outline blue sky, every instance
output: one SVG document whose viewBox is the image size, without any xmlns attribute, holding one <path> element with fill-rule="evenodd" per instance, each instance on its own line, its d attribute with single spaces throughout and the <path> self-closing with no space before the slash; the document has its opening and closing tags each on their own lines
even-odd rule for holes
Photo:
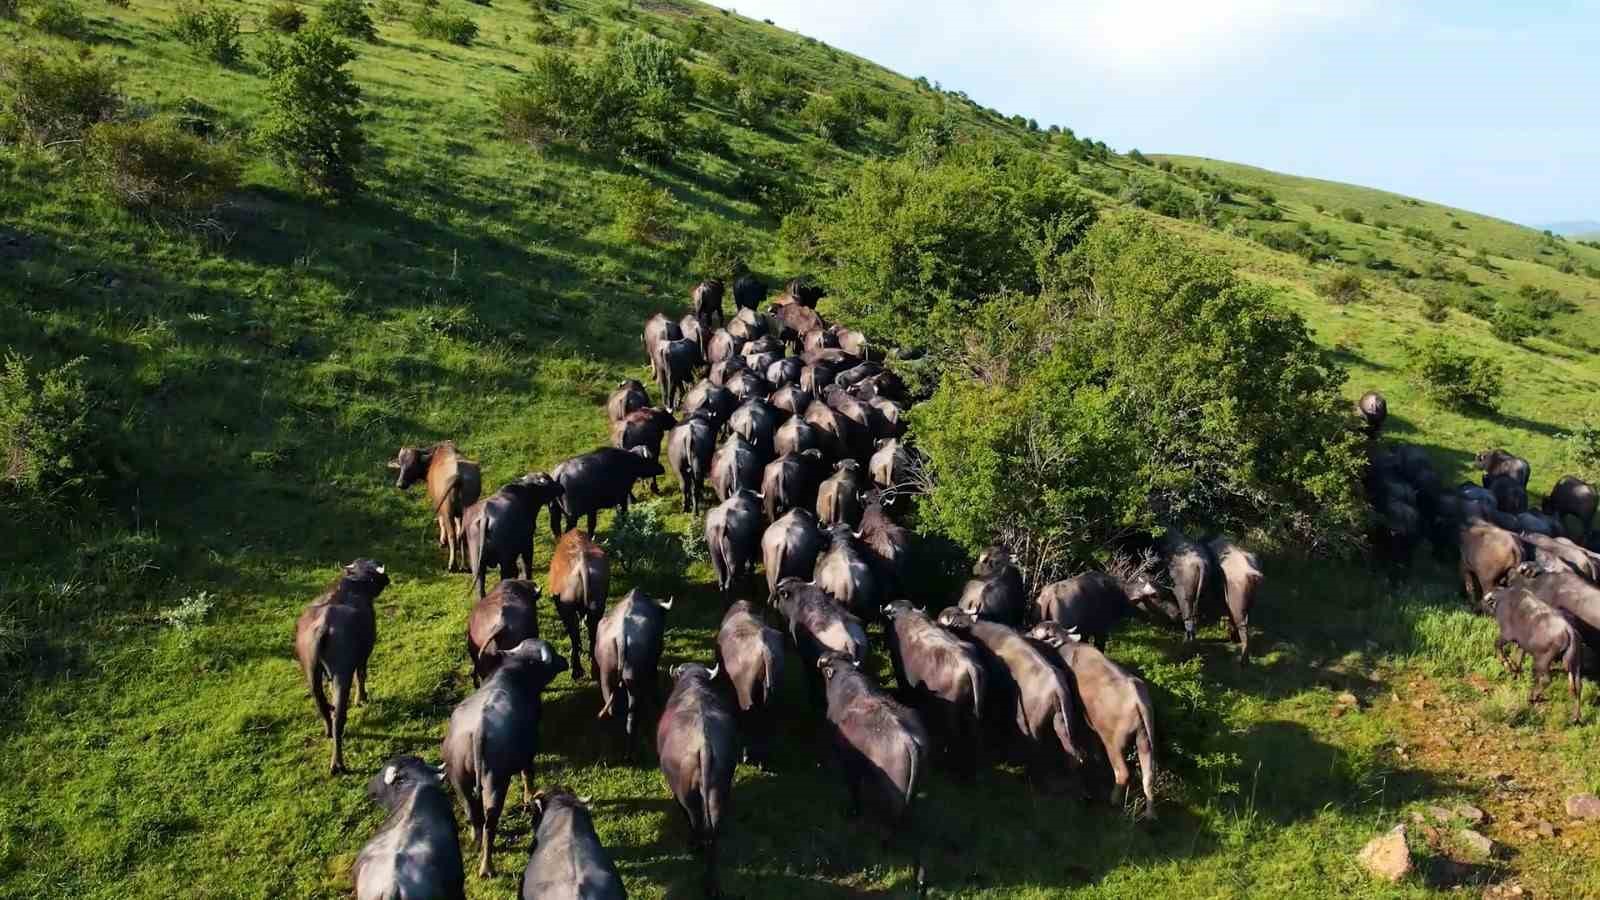
<svg viewBox="0 0 1600 900">
<path fill-rule="evenodd" d="M 1209 156 L 1299 174 L 1379 187 L 1529 224 L 1600 217 L 1600 2 L 1416 2 L 1257 0 L 1078 0 L 743 0 L 737 11 L 813 36 L 912 76 L 924 75 L 1000 111 L 1063 125 L 1118 148 Z"/>
</svg>

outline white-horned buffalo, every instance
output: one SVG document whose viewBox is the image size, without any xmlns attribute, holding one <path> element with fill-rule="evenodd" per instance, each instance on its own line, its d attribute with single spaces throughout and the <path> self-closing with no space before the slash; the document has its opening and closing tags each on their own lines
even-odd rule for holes
<svg viewBox="0 0 1600 900">
<path fill-rule="evenodd" d="M 564 493 L 562 485 L 545 473 L 531 473 L 506 485 L 489 497 L 470 506 L 463 517 L 465 554 L 472 585 L 478 598 L 485 594 L 487 573 L 491 567 L 498 567 L 502 579 L 519 577 L 517 562 L 522 562 L 522 577 L 533 578 L 533 542 L 539 508 L 555 503 Z"/>
<path fill-rule="evenodd" d="M 426 481 L 428 495 L 438 526 L 438 543 L 448 551 L 447 570 L 456 572 L 458 556 L 464 563 L 465 555 L 462 539 L 462 520 L 466 509 L 478 500 L 481 492 L 481 470 L 477 462 L 467 459 L 460 454 L 454 442 L 444 441 L 427 448 L 402 447 L 388 468 L 398 471 L 396 487 L 403 490 L 420 481 Z"/>
<path fill-rule="evenodd" d="M 425 900 L 465 900 L 463 861 L 452 806 L 438 771 L 415 756 L 395 756 L 368 782 L 367 796 L 388 811 L 388 818 L 359 853 L 351 871 L 357 900 Z"/>
<path fill-rule="evenodd" d="M 553 787 L 534 795 L 535 823 L 534 845 L 520 880 L 517 896 L 524 900 L 626 900 L 625 886 L 614 864 L 599 839 L 586 801 L 565 787 Z"/>
<path fill-rule="evenodd" d="M 673 669 L 674 686 L 658 721 L 656 741 L 660 767 L 668 787 L 684 813 L 696 845 L 705 858 L 704 888 L 708 897 L 720 896 L 717 878 L 717 844 L 723 822 L 730 812 L 734 772 L 738 761 L 736 724 L 730 704 L 715 683 L 717 673 L 697 664 L 683 664 Z"/>
<path fill-rule="evenodd" d="M 550 477 L 561 486 L 561 494 L 549 503 L 549 512 L 552 537 L 557 538 L 568 529 L 577 527 L 580 517 L 587 517 L 587 532 L 594 534 L 598 510 L 616 507 L 625 515 L 631 499 L 635 481 L 654 478 L 665 473 L 665 469 L 641 447 L 628 450 L 606 447 L 564 461 L 551 470 Z"/>
<path fill-rule="evenodd" d="M 965 778 L 975 774 L 981 736 L 980 729 L 987 678 L 982 658 L 973 647 L 933 621 L 932 617 L 902 601 L 894 601 L 883 607 L 888 623 L 886 634 L 892 666 L 901 689 L 913 698 L 913 704 L 922 711 L 924 721 L 936 725 L 947 758 Z"/>
</svg>

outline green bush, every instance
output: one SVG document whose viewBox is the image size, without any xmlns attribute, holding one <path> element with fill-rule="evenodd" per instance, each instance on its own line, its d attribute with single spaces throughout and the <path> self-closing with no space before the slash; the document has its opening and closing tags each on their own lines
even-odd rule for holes
<svg viewBox="0 0 1600 900">
<path fill-rule="evenodd" d="M 0 96 L 0 134 L 9 133 L 47 143 L 77 138 L 91 125 L 111 118 L 122 105 L 117 76 L 111 68 L 92 61 L 65 54 L 47 54 L 34 48 L 24 48 L 0 56 L 0 82 L 8 87 Z"/>
<path fill-rule="evenodd" d="M 151 212 L 186 213 L 204 212 L 216 207 L 238 184 L 241 166 L 228 147 L 212 144 L 179 128 L 173 121 L 157 120 L 125 123 L 106 122 L 95 125 L 88 133 L 86 148 L 93 179 L 103 192 L 123 206 Z"/>
<path fill-rule="evenodd" d="M 1438 297 L 1430 295 L 1425 295 L 1422 300 L 1422 315 L 1425 320 L 1435 323 L 1441 323 L 1447 320 L 1449 306 Z"/>
<path fill-rule="evenodd" d="M 802 119 L 824 140 L 841 147 L 849 146 L 856 139 L 861 124 L 859 118 L 838 99 L 825 95 L 814 95 L 806 104 L 801 113 Z"/>
<path fill-rule="evenodd" d="M 1504 389 L 1504 368 L 1497 360 L 1468 353 L 1446 337 L 1432 339 L 1412 348 L 1410 369 L 1417 386 L 1432 399 L 1442 405 L 1459 409 L 1476 409 L 1493 411 L 1497 406 Z"/>
<path fill-rule="evenodd" d="M 932 399 L 912 409 L 912 424 L 934 485 L 921 508 L 926 523 L 971 549 L 999 538 L 1022 552 L 1031 571 L 1060 571 L 1067 562 L 1086 562 L 1116 537 L 1154 528 L 1163 520 L 1195 529 L 1264 530 L 1311 548 L 1349 547 L 1363 516 L 1355 487 L 1362 464 L 1358 438 L 1347 428 L 1343 370 L 1327 360 L 1299 316 L 1283 308 L 1269 289 L 1247 283 L 1224 264 L 1135 219 L 1096 223 L 1061 262 L 1062 277 L 1055 289 L 1038 294 L 992 294 L 960 331 L 959 347 Z"/>
<path fill-rule="evenodd" d="M 1070 245 L 1094 217 L 1094 210 L 1059 170 L 1035 155 L 979 141 L 951 148 L 930 165 L 910 157 L 864 163 L 842 194 L 820 202 L 813 220 L 822 280 L 832 288 L 841 317 L 890 342 L 925 344 L 931 322 L 958 322 L 968 317 L 982 296 L 1004 289 L 1037 290 L 1042 274 L 1035 260 Z"/>
<path fill-rule="evenodd" d="M 1363 300 L 1368 296 L 1368 290 L 1365 282 L 1355 271 L 1341 270 L 1326 277 L 1318 282 L 1316 286 L 1317 293 L 1329 302 L 1342 305 Z"/>
<path fill-rule="evenodd" d="M 534 55 L 528 75 L 497 93 L 496 104 L 507 137 L 537 145 L 553 141 L 569 141 L 591 152 L 625 155 L 654 162 L 665 162 L 690 141 L 683 120 L 693 88 L 669 44 L 647 36 L 626 40 L 603 57 L 581 65 L 560 52 L 548 51 Z"/>
<path fill-rule="evenodd" d="M 1577 305 L 1563 297 L 1553 289 L 1524 284 L 1518 291 L 1519 304 L 1526 314 L 1541 321 L 1548 321 L 1559 315 L 1574 312 L 1578 309 Z"/>
<path fill-rule="evenodd" d="M 174 34 L 181 41 L 203 55 L 224 66 L 232 66 L 240 60 L 243 50 L 240 34 L 240 18 L 238 14 L 222 7 L 207 4 L 198 6 L 186 5 L 179 7 L 173 27 Z"/>
<path fill-rule="evenodd" d="M 1341 210 L 1340 215 L 1345 221 L 1357 224 L 1364 223 L 1364 214 L 1356 208 L 1348 207 Z"/>
<path fill-rule="evenodd" d="M 707 68 L 699 68 L 693 73 L 695 93 L 709 103 L 722 106 L 732 106 L 739 87 L 735 81 L 718 70 Z"/>
<path fill-rule="evenodd" d="M 319 16 L 319 23 L 329 28 L 338 34 L 348 38 L 370 42 L 377 41 L 377 29 L 364 0 L 324 0 Z"/>
<path fill-rule="evenodd" d="M 276 159 L 296 174 L 306 186 L 328 193 L 348 193 L 361 187 L 356 172 L 366 142 L 360 127 L 361 94 L 345 66 L 356 58 L 355 51 L 331 32 L 321 27 L 300 32 L 286 42 L 270 41 L 259 56 L 267 73 L 269 110 L 257 128 L 257 136 Z"/>
<path fill-rule="evenodd" d="M 747 80 L 738 86 L 733 99 L 733 111 L 741 123 L 749 127 L 758 129 L 766 127 L 770 120 L 771 108 L 770 98 L 764 93 L 760 84 L 752 80 Z"/>
<path fill-rule="evenodd" d="M 286 34 L 297 32 L 305 25 L 308 19 L 304 11 L 295 2 L 280 2 L 271 4 L 263 17 L 263 25 L 271 30 Z"/>
<path fill-rule="evenodd" d="M 412 27 L 419 37 L 443 41 L 461 46 L 470 46 L 480 33 L 478 27 L 472 19 L 463 14 L 423 8 L 419 10 L 411 20 Z"/>
<path fill-rule="evenodd" d="M 54 369 L 33 369 L 28 358 L 9 352 L 0 371 L 0 501 L 18 508 L 69 499 L 89 488 L 91 475 L 89 464 L 93 434 L 89 421 L 91 403 L 81 369 L 84 361 L 81 357 Z"/>
<path fill-rule="evenodd" d="M 672 237 L 678 210 L 672 195 L 666 188 L 656 186 L 646 179 L 632 176 L 622 176 L 609 191 L 616 224 L 632 240 L 650 243 L 664 242 Z"/>
<path fill-rule="evenodd" d="M 635 577 L 646 574 L 676 575 L 684 570 L 690 562 L 689 548 L 693 544 L 682 534 L 668 530 L 666 518 L 661 509 L 663 500 L 632 504 L 628 513 L 617 517 L 607 538 L 608 549 L 622 573 Z"/>
<path fill-rule="evenodd" d="M 690 261 L 690 271 L 695 278 L 716 277 L 730 285 L 741 274 L 748 270 L 747 264 L 753 249 L 753 244 L 741 229 L 721 218 L 705 218 L 700 224 L 695 252 Z"/>
<path fill-rule="evenodd" d="M 1136 148 L 1129 151 L 1128 157 L 1130 161 L 1140 165 L 1149 166 L 1152 162 Z"/>
<path fill-rule="evenodd" d="M 35 10 L 32 21 L 34 27 L 44 32 L 62 37 L 81 40 L 89 34 L 88 19 L 78 5 L 70 0 L 40 0 L 35 5 Z"/>
<path fill-rule="evenodd" d="M 1491 332 L 1496 337 L 1509 343 L 1520 344 L 1539 331 L 1537 321 L 1522 307 L 1514 304 L 1500 304 L 1490 320 Z"/>
</svg>

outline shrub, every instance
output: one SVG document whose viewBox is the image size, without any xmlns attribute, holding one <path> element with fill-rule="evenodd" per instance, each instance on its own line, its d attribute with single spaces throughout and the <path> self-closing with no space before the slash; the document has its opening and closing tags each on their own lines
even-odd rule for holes
<svg viewBox="0 0 1600 900">
<path fill-rule="evenodd" d="M 1340 271 L 1330 275 L 1316 284 L 1317 293 L 1330 302 L 1341 305 L 1365 299 L 1368 294 L 1367 287 L 1363 279 L 1356 272 Z"/>
<path fill-rule="evenodd" d="M 636 113 L 634 99 L 617 80 L 591 68 L 580 68 L 565 54 L 548 51 L 533 56 L 528 74 L 515 85 L 502 89 L 495 99 L 505 132 L 511 139 L 538 144 L 554 140 L 572 141 L 586 150 L 611 153 L 620 151 L 629 141 L 632 120 Z"/>
<path fill-rule="evenodd" d="M 210 143 L 179 128 L 175 122 L 158 120 L 126 123 L 107 122 L 98 124 L 89 131 L 86 147 L 94 179 L 103 191 L 123 206 L 151 212 L 193 213 L 215 208 L 238 185 L 240 166 L 230 149 Z"/>
<path fill-rule="evenodd" d="M 1576 311 L 1578 307 L 1552 289 L 1523 284 L 1518 291 L 1518 296 L 1521 307 L 1530 316 L 1541 321 L 1549 321 L 1557 315 Z"/>
<path fill-rule="evenodd" d="M 617 226 L 632 240 L 654 243 L 664 241 L 672 237 L 677 205 L 667 188 L 656 186 L 646 179 L 632 176 L 622 176 L 609 191 Z"/>
<path fill-rule="evenodd" d="M 1340 215 L 1345 221 L 1357 224 L 1364 223 L 1364 215 L 1360 210 L 1351 207 L 1347 207 L 1341 210 Z"/>
<path fill-rule="evenodd" d="M 737 94 L 739 86 L 735 81 L 717 70 L 706 68 L 695 69 L 694 77 L 695 93 L 709 103 L 724 106 L 731 106 Z"/>
<path fill-rule="evenodd" d="M 28 47 L 0 56 L 0 81 L 9 87 L 0 96 L 0 133 L 13 131 L 41 143 L 49 143 L 78 137 L 92 124 L 110 119 L 121 106 L 117 77 L 112 69 L 92 61 L 64 54 L 48 54 Z"/>
<path fill-rule="evenodd" d="M 0 500 L 20 507 L 65 498 L 90 486 L 89 460 L 92 431 L 88 420 L 91 403 L 81 370 L 84 360 L 80 357 L 54 369 L 33 369 L 28 358 L 9 352 L 0 371 Z"/>
<path fill-rule="evenodd" d="M 536 45 L 547 47 L 561 47 L 570 46 L 573 42 L 571 34 L 552 22 L 535 23 L 529 30 L 529 39 Z"/>
<path fill-rule="evenodd" d="M 608 63 L 634 94 L 639 95 L 657 92 L 680 104 L 687 104 L 693 93 L 693 85 L 683 64 L 679 50 L 663 39 L 643 34 L 632 34 L 619 43 L 608 58 Z"/>
<path fill-rule="evenodd" d="M 420 9 L 411 20 L 411 24 L 418 36 L 429 39 L 438 40 L 462 46 L 470 46 L 480 33 L 475 22 L 464 14 L 436 10 Z"/>
<path fill-rule="evenodd" d="M 346 193 L 360 188 L 356 173 L 365 142 L 360 126 L 361 95 L 345 66 L 357 57 L 353 49 L 323 27 L 300 32 L 286 42 L 270 42 L 260 56 L 268 76 L 267 95 L 270 107 L 256 134 L 274 157 L 294 172 L 306 185 L 329 193 Z"/>
<path fill-rule="evenodd" d="M 856 115 L 836 98 L 824 95 L 815 95 L 807 102 L 802 112 L 802 117 L 821 138 L 843 148 L 854 142 L 859 130 L 860 122 Z"/>
<path fill-rule="evenodd" d="M 771 110 L 769 99 L 763 92 L 760 85 L 752 80 L 739 85 L 733 99 L 733 111 L 743 125 L 753 128 L 763 128 L 768 124 Z"/>
<path fill-rule="evenodd" d="M 329 28 L 336 33 L 348 38 L 370 42 L 377 41 L 377 29 L 364 0 L 324 0 L 319 15 L 319 23 Z"/>
<path fill-rule="evenodd" d="M 802 202 L 801 189 L 790 173 L 798 167 L 791 157 L 778 153 L 758 153 L 740 165 L 730 184 L 730 190 L 733 196 L 752 202 L 770 214 L 781 217 L 800 206 Z"/>
<path fill-rule="evenodd" d="M 1463 350 L 1451 340 L 1443 337 L 1430 340 L 1412 348 L 1410 369 L 1417 386 L 1433 400 L 1445 406 L 1461 409 L 1495 410 L 1504 387 L 1504 369 L 1496 360 L 1471 354 Z"/>
<path fill-rule="evenodd" d="M 950 148 L 929 164 L 909 156 L 863 164 L 841 195 L 821 202 L 814 219 L 816 242 L 825 272 L 822 277 L 839 299 L 840 316 L 891 342 L 924 342 L 932 319 L 954 322 L 969 316 L 980 296 L 1010 287 L 1031 292 L 1041 284 L 1040 254 L 1070 246 L 1094 218 L 1094 209 L 1058 169 L 1033 154 L 981 141 Z"/>
<path fill-rule="evenodd" d="M 89 26 L 87 18 L 78 5 L 70 0 L 41 0 L 37 4 L 32 20 L 33 27 L 47 33 L 71 39 L 82 39 L 89 34 Z"/>
<path fill-rule="evenodd" d="M 1128 157 L 1130 161 L 1140 165 L 1148 166 L 1152 164 L 1149 159 L 1136 148 L 1129 151 Z"/>
<path fill-rule="evenodd" d="M 242 56 L 243 50 L 240 35 L 240 16 L 230 10 L 211 5 L 193 6 L 179 6 L 173 29 L 177 38 L 198 52 L 224 66 L 233 66 Z"/>
<path fill-rule="evenodd" d="M 1198 530 L 1262 528 L 1312 547 L 1347 546 L 1356 536 L 1362 508 L 1355 489 L 1362 463 L 1357 439 L 1345 425 L 1344 371 L 1324 357 L 1301 318 L 1281 307 L 1269 289 L 1247 283 L 1224 264 L 1135 219 L 1097 223 L 1060 262 L 1063 274 L 1056 288 L 1032 296 L 1010 292 L 990 296 L 961 330 L 960 347 L 932 399 L 913 408 L 913 426 L 934 485 L 921 509 L 924 521 L 971 549 L 999 538 L 1022 551 L 1029 572 L 1049 575 L 1071 561 L 1086 562 L 1109 542 L 1166 520 Z"/>
<path fill-rule="evenodd" d="M 287 35 L 298 31 L 307 23 L 307 17 L 304 11 L 294 2 L 281 2 L 272 4 L 264 15 L 263 24 L 270 29 Z"/>
<path fill-rule="evenodd" d="M 607 541 L 611 553 L 621 571 L 631 577 L 647 573 L 662 575 L 681 573 L 689 563 L 685 537 L 668 530 L 661 508 L 662 500 L 633 504 L 626 515 L 617 515 Z"/>
<path fill-rule="evenodd" d="M 1425 320 L 1435 323 L 1443 323 L 1448 317 L 1448 305 L 1436 296 L 1429 295 L 1422 298 L 1422 315 Z"/>
<path fill-rule="evenodd" d="M 1518 345 L 1538 332 L 1538 326 L 1533 317 L 1529 315 L 1525 309 L 1516 305 L 1500 304 L 1490 320 L 1491 332 L 1496 338 Z"/>
<path fill-rule="evenodd" d="M 730 285 L 737 276 L 748 270 L 748 260 L 754 245 L 739 228 L 721 219 L 707 218 L 701 223 L 695 252 L 690 261 L 690 269 L 695 278 L 716 277 Z"/>
</svg>

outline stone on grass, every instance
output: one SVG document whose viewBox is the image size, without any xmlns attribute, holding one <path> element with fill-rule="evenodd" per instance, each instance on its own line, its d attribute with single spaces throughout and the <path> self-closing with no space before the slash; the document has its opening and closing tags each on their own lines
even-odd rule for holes
<svg viewBox="0 0 1600 900">
<path fill-rule="evenodd" d="M 1480 860 L 1486 860 L 1493 856 L 1495 845 L 1492 839 L 1472 829 L 1461 829 L 1456 835 L 1458 841 L 1473 858 Z"/>
<path fill-rule="evenodd" d="M 1582 793 L 1566 798 L 1566 813 L 1573 818 L 1591 820 L 1600 819 L 1600 799 L 1590 793 Z"/>
<path fill-rule="evenodd" d="M 1394 883 L 1403 879 L 1412 869 L 1411 857 L 1406 841 L 1406 827 L 1398 824 L 1394 829 L 1369 841 L 1358 854 L 1358 860 L 1364 869 L 1374 877 Z"/>
</svg>

